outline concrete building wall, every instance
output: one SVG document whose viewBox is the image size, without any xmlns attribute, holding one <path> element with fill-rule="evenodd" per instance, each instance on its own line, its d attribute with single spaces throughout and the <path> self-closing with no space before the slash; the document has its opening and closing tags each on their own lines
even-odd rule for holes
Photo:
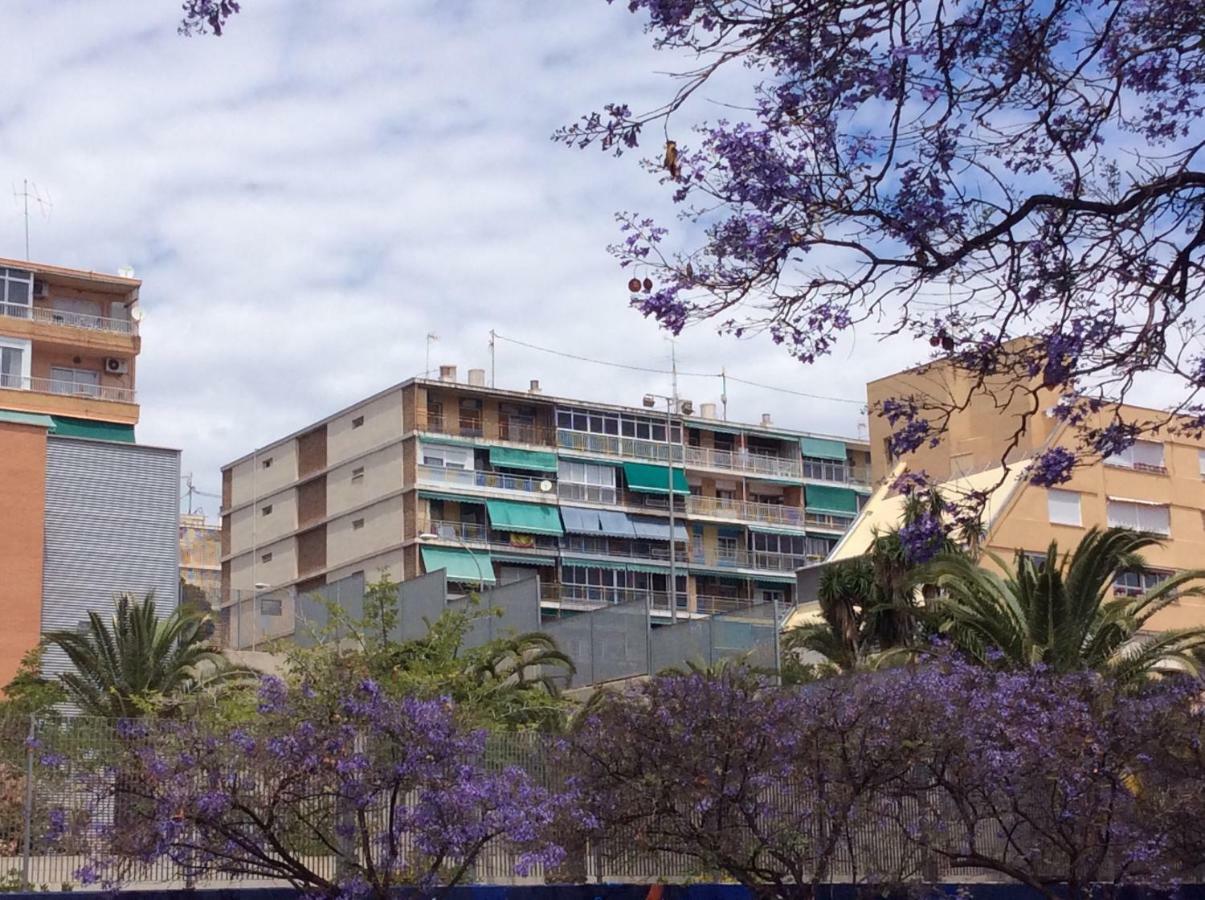
<svg viewBox="0 0 1205 900">
<path fill-rule="evenodd" d="M 296 441 L 291 438 L 266 447 L 257 452 L 254 457 L 243 460 L 231 469 L 231 479 L 230 506 L 237 506 L 250 502 L 254 497 L 262 499 L 291 484 L 298 479 L 298 461 Z"/>
<path fill-rule="evenodd" d="M 38 643 L 41 627 L 41 594 L 42 590 L 47 428 L 43 426 L 0 422 L 0 511 L 0 604 L 3 626 L 0 630 L 0 690 L 12 679 L 23 655 Z"/>
<path fill-rule="evenodd" d="M 402 463 L 403 445 L 398 443 L 368 455 L 349 461 L 330 470 L 326 480 L 326 506 L 328 515 L 337 515 L 364 505 L 374 499 L 402 489 L 404 484 Z"/>
<path fill-rule="evenodd" d="M 375 554 L 401 542 L 404 528 L 402 496 L 398 495 L 386 500 L 348 513 L 330 521 L 327 527 L 327 565 L 336 567 L 367 554 Z"/>
<path fill-rule="evenodd" d="M 47 441 L 45 509 L 45 559 L 42 590 L 42 630 L 75 629 L 90 610 L 109 611 L 117 595 L 128 591 L 140 597 L 153 591 L 160 611 L 172 610 L 178 601 L 179 557 L 178 514 L 180 466 L 179 451 L 51 436 Z M 65 670 L 68 661 L 59 651 L 49 650 L 43 662 L 48 672 Z"/>
<path fill-rule="evenodd" d="M 400 581 L 407 577 L 412 577 L 416 572 L 405 572 L 403 562 L 403 550 L 399 547 L 383 553 L 371 554 L 332 568 L 327 577 L 328 583 L 357 574 L 362 573 L 367 582 L 377 581 L 384 570 L 396 581 Z"/>
<path fill-rule="evenodd" d="M 364 453 L 371 448 L 402 435 L 404 431 L 401 390 L 392 390 L 376 399 L 362 403 L 327 423 L 327 466 L 334 466 Z"/>
</svg>

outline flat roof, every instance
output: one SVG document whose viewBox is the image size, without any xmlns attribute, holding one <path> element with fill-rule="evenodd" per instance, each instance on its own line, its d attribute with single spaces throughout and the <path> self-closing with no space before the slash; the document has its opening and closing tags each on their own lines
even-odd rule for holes
<svg viewBox="0 0 1205 900">
<path fill-rule="evenodd" d="M 36 275 L 41 275 L 58 282 L 69 281 L 82 281 L 94 286 L 100 286 L 117 289 L 121 293 L 132 291 L 140 287 L 142 283 L 140 279 L 127 277 L 111 273 L 80 269 L 38 262 L 0 257 L 0 267 L 32 271 Z"/>
<path fill-rule="evenodd" d="M 279 446 L 375 400 L 414 385 L 462 390 L 486 396 L 559 406 L 573 406 L 607 412 L 631 413 L 648 417 L 659 417 L 658 411 L 653 409 L 556 396 L 544 393 L 496 388 L 459 381 L 451 381 L 415 376 L 379 391 L 241 456 L 222 466 L 221 471 L 232 468 L 261 453 Z M 815 437 L 841 441 L 869 451 L 869 442 L 863 439 L 812 431 L 805 431 L 775 424 L 766 426 L 723 419 L 705 419 L 698 415 L 697 411 L 689 416 L 675 415 L 676 420 L 687 420 L 688 427 L 707 427 L 712 424 L 718 430 L 734 428 L 749 434 L 781 439 L 795 439 L 805 437 Z"/>
</svg>

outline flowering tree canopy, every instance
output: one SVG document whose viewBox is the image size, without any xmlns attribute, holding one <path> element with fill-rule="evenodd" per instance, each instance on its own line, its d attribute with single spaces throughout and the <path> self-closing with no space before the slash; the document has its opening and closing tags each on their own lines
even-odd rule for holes
<svg viewBox="0 0 1205 900">
<path fill-rule="evenodd" d="M 825 355 L 856 326 L 875 323 L 887 335 L 919 336 L 956 361 L 982 387 L 1001 380 L 1033 395 L 1050 390 L 1064 397 L 1057 413 L 1081 427 L 1085 452 L 1110 454 L 1165 418 L 1088 424 L 1105 397 L 1124 398 L 1138 376 L 1155 370 L 1179 380 L 1176 427 L 1199 432 L 1205 425 L 1205 353 L 1199 335 L 1205 249 L 1205 176 L 1200 94 L 1205 81 L 1205 4 L 1167 0 L 1056 0 L 1034 3 L 980 0 L 920 4 L 895 0 L 627 0 L 658 48 L 697 60 L 660 107 L 640 113 L 617 101 L 557 133 L 564 143 L 624 153 L 656 128 L 655 158 L 645 163 L 672 193 L 694 246 L 670 250 L 665 225 L 639 214 L 620 214 L 623 237 L 613 251 L 634 273 L 632 303 L 675 333 L 692 320 L 716 318 L 725 333 L 764 330 L 803 362 Z M 729 118 L 706 122 L 689 135 L 679 118 L 719 72 L 742 66 L 755 74 L 745 102 L 722 96 Z M 915 422 L 927 411 L 902 399 L 877 411 L 893 419 L 901 453 L 937 436 Z M 1052 483 L 1067 473 L 1052 460 Z"/>
<path fill-rule="evenodd" d="M 491 840 L 517 848 L 519 868 L 560 862 L 561 851 L 541 835 L 555 812 L 556 800 L 520 770 L 487 767 L 485 734 L 462 729 L 448 701 L 388 698 L 370 679 L 346 689 L 316 691 L 307 685 L 291 688 L 269 677 L 262 684 L 257 715 L 244 725 L 214 727 L 196 722 L 125 722 L 122 726 L 126 749 L 97 779 L 101 804 L 112 794 L 114 857 L 81 874 L 84 879 L 118 871 L 131 860 L 170 859 L 191 875 L 241 874 L 283 879 L 317 896 L 386 897 L 395 885 L 430 889 L 459 882 Z"/>
<path fill-rule="evenodd" d="M 1055 674 L 1041 668 L 1003 674 L 946 657 L 920 665 L 827 679 L 792 690 L 771 688 L 737 672 L 653 678 L 632 695 L 603 700 L 566 741 L 573 786 L 587 811 L 586 822 L 610 841 L 693 857 L 703 873 L 721 871 L 767 897 L 811 898 L 821 883 L 844 879 L 888 885 L 988 870 L 1026 884 L 1048 897 L 1083 898 L 1095 882 L 1166 884 L 1192 867 L 1202 831 L 1184 825 L 1183 816 L 1199 813 L 1205 772 L 1200 743 L 1205 714 L 1194 702 L 1199 683 L 1174 679 L 1128 692 L 1096 673 Z"/>
</svg>

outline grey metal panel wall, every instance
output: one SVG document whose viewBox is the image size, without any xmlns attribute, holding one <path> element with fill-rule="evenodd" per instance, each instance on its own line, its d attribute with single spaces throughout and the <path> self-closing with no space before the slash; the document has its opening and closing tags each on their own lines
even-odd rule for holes
<svg viewBox="0 0 1205 900">
<path fill-rule="evenodd" d="M 127 590 L 141 596 L 153 590 L 160 610 L 169 611 L 178 603 L 179 563 L 179 496 L 180 456 L 178 451 L 134 445 L 50 436 L 47 443 L 47 466 L 42 621 L 42 630 L 75 629 L 91 609 L 107 614 L 113 609 L 115 596 Z M 43 665 L 48 672 L 62 672 L 67 666 L 66 657 L 53 649 L 46 654 Z"/>
</svg>

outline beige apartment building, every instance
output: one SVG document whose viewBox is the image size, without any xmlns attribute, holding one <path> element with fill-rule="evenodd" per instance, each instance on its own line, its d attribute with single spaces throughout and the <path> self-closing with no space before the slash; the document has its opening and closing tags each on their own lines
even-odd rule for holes
<svg viewBox="0 0 1205 900">
<path fill-rule="evenodd" d="M 885 398 L 914 396 L 930 402 L 963 405 L 966 409 L 950 418 L 947 435 L 938 447 L 924 446 L 902 459 L 894 459 L 886 448 L 892 427 L 882 417 L 870 416 L 871 477 L 879 486 L 859 518 L 832 555 L 838 559 L 867 552 L 874 531 L 899 525 L 903 502 L 890 488 L 893 472 L 926 470 L 952 498 L 971 490 L 990 491 L 985 521 L 984 547 L 1010 560 L 1016 552 L 1044 553 L 1053 539 L 1062 551 L 1072 549 L 1090 527 L 1126 526 L 1154 532 L 1164 537 L 1163 545 L 1146 551 L 1149 570 L 1123 574 L 1115 586 L 1118 593 L 1135 593 L 1175 571 L 1205 567 L 1205 440 L 1164 431 L 1147 435 L 1122 454 L 1076 469 L 1070 481 L 1054 489 L 1030 485 L 1023 475 L 1028 458 L 1051 446 L 1076 450 L 1076 430 L 1049 414 L 1058 397 L 1046 390 L 1039 394 L 1038 411 L 1008 450 L 1021 425 L 1020 411 L 1033 407 L 1032 394 L 1010 390 L 1004 382 L 989 385 L 988 393 L 969 399 L 970 380 L 948 363 L 936 362 L 869 383 L 868 400 L 872 406 Z M 1159 629 L 1205 625 L 1205 600 L 1185 596 L 1151 623 Z M 1102 426 L 1118 411 L 1123 421 L 1144 421 L 1160 417 L 1160 412 L 1129 406 L 1107 408 L 1099 413 Z"/>
<path fill-rule="evenodd" d="M 640 599 L 662 613 L 697 615 L 740 603 L 792 603 L 796 568 L 828 555 L 869 494 L 869 448 L 865 441 L 804 433 L 770 423 L 740 424 L 718 418 L 715 405 L 680 402 L 678 410 L 612 405 L 546 396 L 535 381 L 527 392 L 487 388 L 482 370 L 470 370 L 468 382 L 458 380 L 455 367 L 443 367 L 439 379 L 410 379 L 223 466 L 221 581 L 226 602 L 251 594 L 305 593 L 359 572 L 370 580 L 386 568 L 396 581 L 443 568 L 462 590 L 539 575 L 545 612 L 557 614 Z"/>
</svg>

